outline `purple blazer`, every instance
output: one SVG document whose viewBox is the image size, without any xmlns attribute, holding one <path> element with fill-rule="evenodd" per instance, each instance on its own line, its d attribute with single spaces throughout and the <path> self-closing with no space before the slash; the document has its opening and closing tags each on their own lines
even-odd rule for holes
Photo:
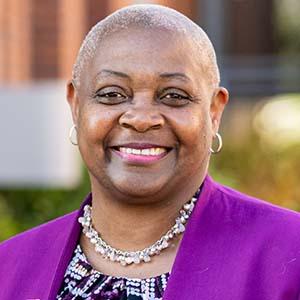
<svg viewBox="0 0 300 300">
<path fill-rule="evenodd" d="M 204 182 L 203 188 L 196 206 L 187 226 L 176 258 L 171 273 L 164 297 L 165 300 L 274 300 L 300 300 L 300 214 L 267 203 L 245 195 L 216 183 L 207 177 Z M 80 225 L 77 221 L 78 216 L 82 214 L 83 205 L 92 201 L 89 195 L 79 210 L 37 227 L 10 239 L 0 245 L 0 300 L 8 300 L 49 299 L 54 300 L 62 282 L 64 274 L 80 235 L 81 229 Z"/>
</svg>

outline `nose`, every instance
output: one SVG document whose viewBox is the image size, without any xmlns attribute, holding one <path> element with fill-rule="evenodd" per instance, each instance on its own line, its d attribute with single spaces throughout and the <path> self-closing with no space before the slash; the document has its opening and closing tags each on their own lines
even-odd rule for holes
<svg viewBox="0 0 300 300">
<path fill-rule="evenodd" d="M 141 107 L 133 107 L 126 111 L 122 115 L 119 119 L 119 123 L 122 127 L 129 128 L 133 129 L 139 132 L 145 132 L 151 130 L 160 129 L 164 124 L 164 118 L 155 107 L 149 105 Z"/>
</svg>

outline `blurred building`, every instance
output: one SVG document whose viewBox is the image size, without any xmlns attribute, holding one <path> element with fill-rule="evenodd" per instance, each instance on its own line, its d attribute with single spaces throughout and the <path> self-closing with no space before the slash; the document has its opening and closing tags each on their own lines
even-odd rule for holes
<svg viewBox="0 0 300 300">
<path fill-rule="evenodd" d="M 223 73 L 223 79 L 233 93 L 239 95 L 260 94 L 271 94 L 282 92 L 299 91 L 300 81 L 299 71 L 300 67 L 299 57 L 278 55 L 282 52 L 277 10 L 281 9 L 279 0 L 192 0 L 182 1 L 178 0 L 162 1 L 80 0 L 14 0 L 8 1 L 0 0 L 0 27 L 1 32 L 0 55 L 0 83 L 11 83 L 38 80 L 65 78 L 69 78 L 72 65 L 82 39 L 92 25 L 116 9 L 134 3 L 160 3 L 174 8 L 182 12 L 204 27 L 212 39 L 218 53 Z M 284 2 L 288 5 L 298 1 L 289 0 Z M 295 11 L 300 6 L 296 4 Z"/>
<path fill-rule="evenodd" d="M 76 154 L 67 143 L 68 129 L 72 123 L 63 92 L 65 79 L 70 78 L 72 65 L 82 40 L 92 25 L 116 9 L 134 3 L 158 3 L 172 7 L 187 15 L 206 30 L 214 43 L 219 59 L 223 83 L 228 88 L 233 96 L 262 96 L 288 92 L 300 91 L 300 61 L 297 51 L 289 51 L 288 45 L 289 41 L 284 35 L 281 19 L 290 16 L 281 15 L 283 2 L 295 4 L 295 10 L 300 8 L 298 0 L 207 0 L 137 1 L 103 0 L 0 0 L 0 136 L 5 137 L 1 142 L 0 153 L 0 184 L 14 181 L 17 173 L 22 176 L 15 181 L 25 184 L 37 182 L 41 184 L 66 185 L 73 185 L 79 178 L 79 165 L 75 164 Z"/>
</svg>

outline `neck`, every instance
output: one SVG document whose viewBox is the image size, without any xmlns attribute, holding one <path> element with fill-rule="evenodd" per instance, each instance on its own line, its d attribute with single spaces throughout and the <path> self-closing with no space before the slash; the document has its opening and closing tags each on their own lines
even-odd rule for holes
<svg viewBox="0 0 300 300">
<path fill-rule="evenodd" d="M 149 202 L 145 201 L 142 205 L 140 200 L 138 205 L 130 202 L 116 200 L 116 198 L 109 194 L 92 180 L 92 191 L 93 197 L 92 208 L 92 218 L 94 227 L 105 241 L 113 247 L 122 250 L 131 251 L 135 251 L 143 249 L 154 243 L 172 227 L 179 212 L 183 205 L 191 199 L 193 195 L 199 187 L 199 183 L 188 185 L 169 196 L 165 195 L 161 197 L 162 201 Z"/>
</svg>

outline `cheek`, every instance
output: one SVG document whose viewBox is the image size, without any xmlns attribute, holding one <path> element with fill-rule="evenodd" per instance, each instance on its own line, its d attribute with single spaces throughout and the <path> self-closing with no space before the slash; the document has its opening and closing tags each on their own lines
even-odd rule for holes
<svg viewBox="0 0 300 300">
<path fill-rule="evenodd" d="M 178 168 L 185 177 L 189 178 L 203 173 L 207 167 L 210 155 L 209 149 L 210 145 L 211 129 L 211 124 L 209 116 L 209 113 L 204 112 L 197 114 L 186 114 L 184 117 L 183 115 L 179 124 L 178 122 L 177 130 L 176 134 L 179 141 L 178 162 Z"/>
<path fill-rule="evenodd" d="M 188 161 L 195 165 L 199 161 L 201 161 L 209 155 L 210 139 L 210 127 L 208 121 L 202 119 L 201 122 L 196 122 L 191 126 L 189 128 L 189 133 L 188 137 L 184 142 L 183 146 L 184 156 L 188 157 Z"/>
<path fill-rule="evenodd" d="M 203 148 L 208 147 L 208 143 L 211 137 L 211 123 L 210 118 L 209 111 L 204 109 L 196 112 L 192 111 L 183 111 L 176 119 L 176 133 L 183 150 L 189 151 L 190 153 L 195 152 L 192 150 L 198 151 Z"/>
<path fill-rule="evenodd" d="M 80 119 L 79 125 L 80 131 L 80 135 L 88 144 L 103 143 L 105 142 L 106 137 L 113 127 L 115 123 L 118 119 L 116 113 L 116 112 L 110 110 L 102 109 L 99 107 L 88 107 L 83 109 L 80 115 Z"/>
<path fill-rule="evenodd" d="M 209 149 L 210 145 L 211 133 L 211 123 L 209 114 L 208 110 L 203 109 L 203 110 L 195 112 L 196 111 L 188 111 L 181 115 L 181 118 L 178 119 L 176 130 L 176 134 L 179 141 L 178 162 L 178 167 L 187 177 L 202 173 L 207 166 L 209 160 L 210 154 Z"/>
</svg>

